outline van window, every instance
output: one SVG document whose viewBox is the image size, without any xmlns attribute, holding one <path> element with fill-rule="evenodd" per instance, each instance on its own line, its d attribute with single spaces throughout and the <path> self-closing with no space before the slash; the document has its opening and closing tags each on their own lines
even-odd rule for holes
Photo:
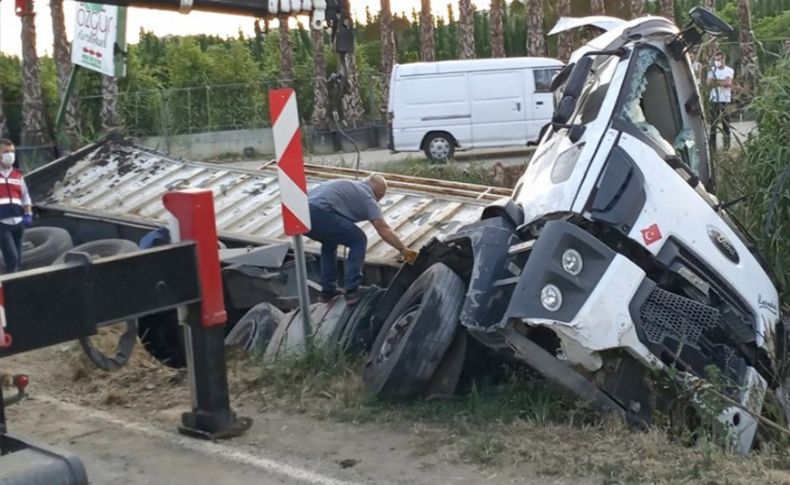
<svg viewBox="0 0 790 485">
<path fill-rule="evenodd" d="M 558 68 L 549 68 L 547 69 L 537 69 L 533 70 L 534 79 L 535 83 L 535 92 L 540 93 L 551 93 L 551 88 L 550 88 L 552 80 L 555 75 L 560 69 Z"/>
</svg>

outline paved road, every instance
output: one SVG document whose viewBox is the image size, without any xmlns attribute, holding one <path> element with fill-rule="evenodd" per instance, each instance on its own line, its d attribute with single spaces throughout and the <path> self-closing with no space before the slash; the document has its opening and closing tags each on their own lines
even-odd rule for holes
<svg viewBox="0 0 790 485">
<path fill-rule="evenodd" d="M 453 163 L 461 167 L 474 163 L 490 164 L 499 161 L 506 165 L 516 165 L 528 160 L 532 153 L 532 148 L 509 147 L 496 149 L 480 149 L 457 152 Z M 359 167 L 366 170 L 381 170 L 387 163 L 415 160 L 425 161 L 424 155 L 420 152 L 409 152 L 393 153 L 388 150 L 375 149 L 361 152 Z M 356 167 L 357 153 L 340 153 L 327 155 L 307 155 L 306 163 L 321 165 Z M 732 125 L 735 140 L 731 143 L 735 149 L 739 146 L 736 140 L 744 141 L 749 133 L 755 129 L 755 123 L 751 121 L 735 121 Z M 245 161 L 231 162 L 235 166 L 250 169 L 256 169 L 270 160 L 255 160 L 253 161 Z M 718 146 L 722 146 L 722 138 L 718 136 Z"/>
</svg>

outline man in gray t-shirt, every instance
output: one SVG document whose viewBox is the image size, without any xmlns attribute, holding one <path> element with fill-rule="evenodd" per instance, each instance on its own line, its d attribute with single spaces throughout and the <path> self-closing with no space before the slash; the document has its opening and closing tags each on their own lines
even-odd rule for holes
<svg viewBox="0 0 790 485">
<path fill-rule="evenodd" d="M 369 220 L 382 239 L 401 253 L 407 262 L 413 263 L 417 256 L 417 252 L 407 248 L 383 218 L 379 203 L 386 193 L 387 183 L 383 176 L 372 175 L 363 181 L 335 180 L 324 183 L 309 191 L 309 204 L 312 228 L 307 236 L 322 243 L 321 254 L 321 301 L 330 301 L 337 295 L 337 277 L 336 264 L 338 244 L 349 247 L 349 255 L 346 263 L 345 290 L 347 304 L 355 304 L 359 299 L 358 288 L 362 280 L 362 272 L 367 244 L 366 235 L 355 223 Z"/>
</svg>

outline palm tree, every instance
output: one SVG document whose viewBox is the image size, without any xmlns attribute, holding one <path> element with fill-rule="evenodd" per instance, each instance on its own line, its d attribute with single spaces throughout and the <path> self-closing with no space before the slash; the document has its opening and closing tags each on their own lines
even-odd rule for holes
<svg viewBox="0 0 790 485">
<path fill-rule="evenodd" d="M 459 25 L 458 32 L 459 46 L 460 50 L 459 55 L 460 59 L 473 59 L 475 55 L 474 26 L 473 20 L 474 18 L 474 8 L 470 0 L 459 0 Z"/>
<path fill-rule="evenodd" d="M 0 138 L 8 138 L 7 121 L 3 107 L 3 100 L 2 87 L 0 84 Z"/>
<path fill-rule="evenodd" d="M 543 33 L 543 0 L 527 0 L 527 56 L 544 56 L 546 47 L 545 40 Z"/>
<path fill-rule="evenodd" d="M 290 39 L 290 32 L 288 24 L 288 15 L 282 15 L 278 18 L 279 22 L 279 26 L 278 30 L 279 34 L 280 64 L 280 78 L 283 85 L 289 87 L 293 86 L 294 78 L 293 55 L 293 51 Z"/>
<path fill-rule="evenodd" d="M 559 34 L 558 43 L 558 58 L 566 63 L 569 59 L 573 50 L 573 32 L 564 32 Z M 569 17 L 571 13 L 571 0 L 559 0 L 557 5 L 558 17 Z"/>
<path fill-rule="evenodd" d="M 605 15 L 605 9 L 604 0 L 591 0 L 590 2 L 592 15 Z"/>
<path fill-rule="evenodd" d="M 435 45 L 434 20 L 431 9 L 431 0 L 421 0 L 420 35 L 421 35 L 420 44 L 420 57 L 423 62 L 431 62 L 435 60 Z"/>
<path fill-rule="evenodd" d="M 61 99 L 65 96 L 72 69 L 70 47 L 66 34 L 63 7 L 63 0 L 50 0 L 50 5 L 53 33 L 53 55 L 56 66 L 58 82 L 58 91 Z M 79 124 L 79 101 L 74 90 L 68 101 L 63 122 L 63 130 L 71 147 L 76 148 L 80 145 Z"/>
<path fill-rule="evenodd" d="M 491 25 L 490 29 L 491 37 L 491 53 L 492 57 L 497 58 L 505 57 L 504 35 L 503 14 L 503 0 L 492 0 L 490 7 L 490 21 Z"/>
<path fill-rule="evenodd" d="M 757 82 L 759 78 L 759 66 L 755 46 L 755 41 L 752 29 L 751 14 L 748 0 L 739 0 L 737 8 L 739 23 L 739 38 L 741 55 L 740 62 L 740 69 L 741 85 L 746 99 L 751 99 L 757 86 Z"/>
<path fill-rule="evenodd" d="M 660 15 L 674 22 L 675 21 L 674 12 L 674 0 L 660 0 Z"/>
<path fill-rule="evenodd" d="M 357 66 L 354 52 L 350 52 L 343 56 L 343 70 L 345 73 L 345 88 L 341 103 L 344 120 L 349 126 L 356 127 L 362 121 L 365 112 L 362 100 Z M 350 0 L 343 0 L 343 10 L 345 13 L 343 21 L 348 25 L 353 27 L 353 21 L 351 17 Z"/>
<path fill-rule="evenodd" d="M 121 121 L 118 114 L 119 100 L 119 91 L 117 78 L 113 76 L 102 75 L 102 82 L 101 89 L 102 93 L 101 120 L 102 130 L 105 132 L 115 129 L 121 126 Z"/>
<path fill-rule="evenodd" d="M 314 104 L 311 119 L 314 126 L 320 129 L 327 129 L 329 121 L 328 113 L 329 109 L 329 95 L 326 77 L 326 62 L 324 56 L 324 32 L 320 29 L 311 29 L 311 37 L 313 48 L 314 74 L 313 84 L 314 94 Z"/>
<path fill-rule="evenodd" d="M 381 71 L 383 78 L 383 87 L 382 100 L 385 111 L 388 100 L 390 75 L 396 60 L 395 34 L 393 24 L 393 20 L 390 5 L 390 0 L 380 0 L 381 9 L 380 18 L 380 35 L 382 52 L 381 61 Z"/>
<path fill-rule="evenodd" d="M 630 4 L 631 16 L 633 18 L 637 18 L 642 17 L 645 13 L 645 0 L 630 0 Z"/>
<path fill-rule="evenodd" d="M 17 14 L 21 17 L 22 29 L 21 33 L 22 49 L 22 70 L 23 92 L 22 125 L 21 141 L 23 145 L 35 146 L 48 144 L 50 140 L 46 128 L 45 108 L 41 88 L 39 64 L 36 49 L 36 38 L 34 5 L 33 0 L 25 0 L 23 9 Z"/>
</svg>

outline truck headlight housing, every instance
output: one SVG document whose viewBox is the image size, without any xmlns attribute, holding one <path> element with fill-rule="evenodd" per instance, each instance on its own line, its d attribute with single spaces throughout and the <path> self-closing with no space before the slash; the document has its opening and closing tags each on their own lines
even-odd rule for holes
<svg viewBox="0 0 790 485">
<path fill-rule="evenodd" d="M 561 259 L 562 267 L 565 272 L 573 276 L 578 276 L 582 271 L 584 263 L 581 255 L 576 249 L 568 249 L 563 252 Z"/>
<path fill-rule="evenodd" d="M 544 308 L 549 311 L 554 312 L 558 311 L 562 307 L 563 298 L 561 290 L 556 285 L 548 284 L 541 289 L 541 303 Z"/>
</svg>

